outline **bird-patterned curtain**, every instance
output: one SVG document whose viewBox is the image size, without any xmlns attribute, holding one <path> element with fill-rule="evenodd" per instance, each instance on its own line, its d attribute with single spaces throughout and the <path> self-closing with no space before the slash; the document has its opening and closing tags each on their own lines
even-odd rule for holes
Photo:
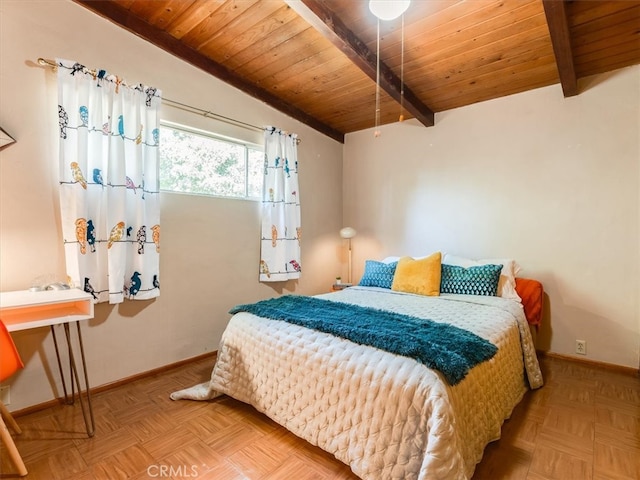
<svg viewBox="0 0 640 480">
<path fill-rule="evenodd" d="M 265 151 L 262 216 L 261 254 L 259 279 L 263 282 L 276 282 L 299 278 L 301 274 L 300 245 L 301 233 L 300 196 L 298 181 L 297 136 L 293 134 L 287 134 L 274 127 L 267 127 L 264 132 L 265 142 Z"/>
<path fill-rule="evenodd" d="M 158 109 L 161 101 L 159 89 L 140 85 L 127 85 L 122 79 L 103 70 L 91 70 L 73 61 L 57 60 L 58 69 L 59 165 L 61 218 L 67 271 L 71 284 L 92 294 L 96 302 L 120 303 L 125 299 L 149 299 L 159 296 L 160 207 L 159 194 L 159 140 Z"/>
</svg>

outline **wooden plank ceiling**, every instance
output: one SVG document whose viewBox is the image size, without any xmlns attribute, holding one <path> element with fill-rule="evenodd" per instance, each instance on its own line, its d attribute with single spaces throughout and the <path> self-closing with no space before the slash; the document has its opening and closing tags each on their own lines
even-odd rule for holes
<svg viewBox="0 0 640 480">
<path fill-rule="evenodd" d="M 434 122 L 434 113 L 558 83 L 566 96 L 580 94 L 580 78 L 640 63 L 640 0 L 603 1 L 595 0 L 413 0 L 404 17 L 404 50 L 402 20 L 380 21 L 380 124 L 397 122 L 401 113 L 430 127 Z M 375 126 L 377 19 L 369 12 L 367 0 L 74 0 L 80 4 L 154 44 L 341 142 L 345 134 Z"/>
</svg>

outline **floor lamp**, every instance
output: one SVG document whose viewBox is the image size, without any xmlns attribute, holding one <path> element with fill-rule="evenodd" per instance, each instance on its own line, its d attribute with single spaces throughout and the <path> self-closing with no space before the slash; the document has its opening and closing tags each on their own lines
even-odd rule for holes
<svg viewBox="0 0 640 480">
<path fill-rule="evenodd" d="M 344 239 L 348 239 L 348 284 L 351 285 L 352 281 L 352 249 L 351 240 L 357 233 L 355 229 L 351 227 L 345 227 L 340 230 L 340 236 Z"/>
</svg>

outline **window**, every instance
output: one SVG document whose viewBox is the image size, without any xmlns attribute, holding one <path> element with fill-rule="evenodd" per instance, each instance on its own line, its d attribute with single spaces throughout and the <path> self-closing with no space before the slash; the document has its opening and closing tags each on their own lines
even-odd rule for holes
<svg viewBox="0 0 640 480">
<path fill-rule="evenodd" d="M 160 129 L 161 140 L 160 147 L 160 190 L 176 192 L 238 198 L 261 199 L 263 178 L 264 152 L 260 147 L 246 144 L 199 131 L 171 125 L 163 124 Z"/>
</svg>

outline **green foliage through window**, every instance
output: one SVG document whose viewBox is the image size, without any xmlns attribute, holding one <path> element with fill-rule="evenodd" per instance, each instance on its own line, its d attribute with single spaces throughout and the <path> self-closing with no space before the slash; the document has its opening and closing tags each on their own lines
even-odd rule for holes
<svg viewBox="0 0 640 480">
<path fill-rule="evenodd" d="M 262 195 L 264 152 L 257 147 L 216 137 L 212 135 L 166 125 L 162 125 L 160 129 L 161 140 L 160 145 L 160 190 L 186 193 L 241 198 L 260 199 Z"/>
</svg>

